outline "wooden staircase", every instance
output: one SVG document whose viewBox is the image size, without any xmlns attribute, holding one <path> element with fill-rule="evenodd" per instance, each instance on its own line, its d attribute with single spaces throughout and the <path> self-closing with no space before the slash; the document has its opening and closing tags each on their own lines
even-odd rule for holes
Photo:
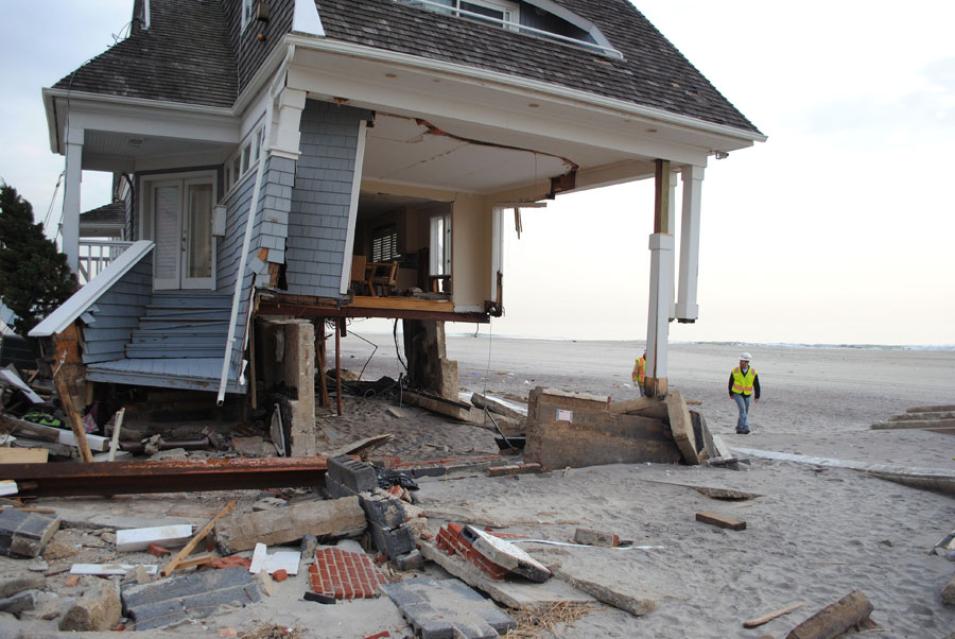
<svg viewBox="0 0 955 639">
<path fill-rule="evenodd" d="M 152 299 L 125 349 L 126 357 L 132 359 L 168 359 L 221 358 L 224 354 L 231 308 L 231 296 L 227 294 L 204 293 L 192 293 L 177 291 L 173 293 L 155 293 Z"/>
</svg>

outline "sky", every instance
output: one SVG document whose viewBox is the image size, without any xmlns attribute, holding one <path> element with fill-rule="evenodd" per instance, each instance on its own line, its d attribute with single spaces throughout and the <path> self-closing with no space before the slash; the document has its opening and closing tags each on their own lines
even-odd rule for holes
<svg viewBox="0 0 955 639">
<path fill-rule="evenodd" d="M 912 0 L 900 12 L 887 3 L 815 1 L 788 4 L 745 0 L 639 0 L 634 4 L 767 136 L 769 141 L 710 162 L 703 187 L 699 322 L 692 325 L 670 324 L 673 341 L 729 341 L 828 344 L 955 344 L 955 201 L 952 196 L 955 140 L 955 2 Z M 645 339 L 653 200 L 651 183 L 644 182 L 561 196 L 545 209 L 524 210 L 522 239 L 508 232 L 505 254 L 505 317 L 493 323 L 494 334 L 553 339 Z M 5 82 L 0 97 L 0 176 L 32 202 L 39 218 L 45 217 L 63 161 L 50 151 L 40 91 L 113 42 L 129 21 L 131 0 L 3 0 L 0 27 L 0 71 Z M 86 172 L 82 192 L 84 210 L 105 203 L 109 197 L 109 176 Z"/>
</svg>

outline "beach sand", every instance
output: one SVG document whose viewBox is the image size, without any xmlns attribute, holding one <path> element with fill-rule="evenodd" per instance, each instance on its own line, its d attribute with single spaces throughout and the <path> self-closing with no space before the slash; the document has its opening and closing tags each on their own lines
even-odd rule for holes
<svg viewBox="0 0 955 639">
<path fill-rule="evenodd" d="M 943 607 L 938 592 L 955 571 L 955 563 L 928 553 L 937 540 L 955 528 L 955 499 L 898 485 L 852 472 L 754 459 L 740 470 L 660 465 L 618 465 L 565 470 L 514 479 L 477 476 L 455 481 L 425 480 L 419 494 L 423 506 L 533 537 L 569 541 L 577 526 L 613 531 L 640 544 L 665 546 L 653 551 L 564 548 L 526 546 L 539 559 L 575 575 L 656 600 L 657 610 L 639 619 L 604 605 L 558 632 L 560 637 L 779 637 L 820 608 L 858 588 L 872 600 L 879 629 L 858 634 L 867 637 L 947 638 L 955 629 L 955 609 Z M 670 352 L 670 384 L 691 398 L 700 400 L 711 429 L 733 445 L 877 463 L 955 469 L 955 436 L 921 431 L 870 431 L 869 425 L 919 404 L 955 403 L 955 352 L 840 348 L 798 348 L 751 345 L 675 345 Z M 637 396 L 628 376 L 640 345 L 616 342 L 573 342 L 449 337 L 448 356 L 459 361 L 463 389 L 489 392 L 522 397 L 536 385 L 629 398 Z M 726 396 L 726 379 L 741 350 L 752 352 L 765 397 L 753 410 L 751 436 L 735 435 L 735 406 Z M 726 487 L 762 494 L 752 501 L 724 502 L 708 499 L 691 489 L 653 481 Z M 391 336 L 374 337 L 381 347 L 366 368 L 365 379 L 399 371 Z M 694 521 L 695 512 L 713 510 L 747 520 L 746 531 L 725 531 Z M 742 629 L 742 621 L 797 601 L 808 602 L 805 607 L 755 630 Z M 453 453 L 495 449 L 491 436 L 476 427 L 473 431 L 459 451 L 445 432 L 443 443 Z M 345 340 L 346 367 L 358 371 L 372 349 L 357 340 Z"/>
</svg>

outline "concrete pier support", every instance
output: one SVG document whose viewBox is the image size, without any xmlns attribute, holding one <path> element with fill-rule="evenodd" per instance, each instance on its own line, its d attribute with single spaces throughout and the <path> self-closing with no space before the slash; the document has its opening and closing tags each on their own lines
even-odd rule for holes
<svg viewBox="0 0 955 639">
<path fill-rule="evenodd" d="M 449 399 L 457 400 L 459 388 L 458 363 L 447 358 L 444 322 L 423 320 L 403 320 L 404 349 L 407 361 L 409 381 L 414 388 L 434 393 Z"/>
<path fill-rule="evenodd" d="M 285 424 L 285 430 L 288 435 L 290 456 L 303 457 L 317 454 L 315 411 L 315 329 L 311 321 L 299 319 L 260 319 L 255 333 L 258 342 L 257 361 L 261 363 L 261 372 L 266 391 L 271 391 L 282 385 L 286 387 L 290 395 L 287 414 L 283 418 L 291 416 L 291 424 Z"/>
</svg>

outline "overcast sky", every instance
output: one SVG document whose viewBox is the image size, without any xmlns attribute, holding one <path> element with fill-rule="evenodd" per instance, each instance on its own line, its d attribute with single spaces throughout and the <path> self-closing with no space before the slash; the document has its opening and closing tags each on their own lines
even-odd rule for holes
<svg viewBox="0 0 955 639">
<path fill-rule="evenodd" d="M 817 343 L 955 344 L 955 205 L 952 198 L 955 139 L 955 2 L 910 0 L 902 12 L 882 3 L 809 1 L 791 5 L 763 1 L 640 0 L 636 4 L 717 87 L 770 138 L 768 142 L 710 163 L 704 183 L 699 323 L 672 327 L 673 340 Z M 582 339 L 645 339 L 652 203 L 651 184 L 640 183 L 561 197 L 545 209 L 524 211 L 524 237 L 508 237 L 505 259 L 505 318 L 494 323 L 495 334 Z M 42 220 L 50 203 L 63 158 L 51 154 L 40 91 L 109 45 L 129 21 L 131 0 L 4 0 L 0 34 L 0 76 L 5 80 L 0 100 L 0 176 L 30 200 Z M 108 175 L 84 174 L 83 208 L 91 208 L 108 201 Z"/>
</svg>

